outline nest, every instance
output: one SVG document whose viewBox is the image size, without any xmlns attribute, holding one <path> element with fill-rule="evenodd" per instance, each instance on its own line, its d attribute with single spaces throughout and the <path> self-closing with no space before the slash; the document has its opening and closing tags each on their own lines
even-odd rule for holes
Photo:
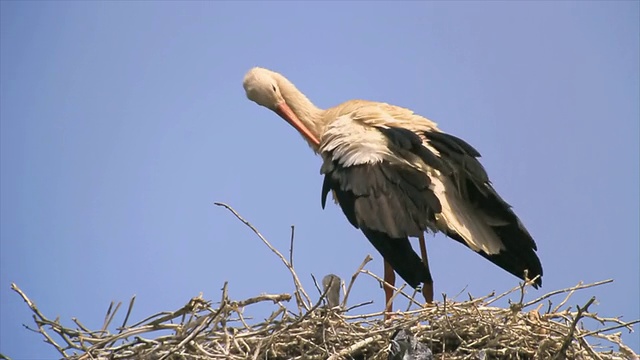
<svg viewBox="0 0 640 360">
<path fill-rule="evenodd" d="M 375 359 L 388 359 L 392 334 L 401 328 L 407 330 L 432 351 L 434 359 L 451 360 L 474 359 L 638 359 L 638 355 L 622 343 L 618 329 L 632 330 L 632 325 L 640 321 L 624 322 L 618 318 L 605 318 L 589 311 L 595 297 L 582 306 L 566 307 L 567 302 L 576 291 L 606 284 L 609 280 L 557 290 L 526 303 L 524 294 L 531 281 L 525 282 L 502 294 L 493 294 L 456 303 L 446 298 L 432 306 L 424 307 L 401 287 L 394 294 L 409 299 L 409 306 L 416 305 L 417 309 L 394 313 L 392 319 L 384 320 L 382 312 L 351 316 L 353 310 L 369 303 L 346 307 L 348 296 L 359 274 L 364 274 L 382 280 L 364 268 L 371 259 L 368 255 L 351 278 L 346 289 L 342 282 L 344 296 L 340 304 L 336 304 L 334 281 L 324 282 L 324 291 L 316 284 L 320 298 L 314 303 L 301 285 L 292 263 L 292 247 L 288 260 L 276 249 L 248 222 L 227 204 L 216 204 L 226 208 L 251 229 L 282 261 L 291 273 L 294 290 L 292 294 L 265 294 L 239 301 L 229 299 L 226 282 L 223 287 L 220 300 L 215 303 L 200 296 L 193 298 L 183 307 L 175 311 L 158 313 L 133 324 L 128 323 L 136 297 L 131 299 L 121 325 L 113 325 L 122 303 L 110 304 L 102 329 L 90 330 L 74 317 L 74 327 L 65 327 L 60 321 L 48 319 L 16 284 L 11 287 L 22 297 L 32 311 L 36 327 L 25 327 L 39 333 L 66 359 Z M 255 321 L 244 314 L 255 304 L 267 305 L 273 309 L 269 318 Z M 518 298 L 505 307 L 495 306 L 496 301 L 510 297 Z M 598 327 L 590 330 L 584 325 L 596 323 Z M 561 299 L 557 305 L 552 305 L 552 299 Z"/>
</svg>

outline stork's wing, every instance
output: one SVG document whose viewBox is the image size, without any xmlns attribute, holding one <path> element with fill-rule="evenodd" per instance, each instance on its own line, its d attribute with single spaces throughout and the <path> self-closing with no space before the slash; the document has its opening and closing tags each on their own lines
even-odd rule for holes
<svg viewBox="0 0 640 360">
<path fill-rule="evenodd" d="M 365 232 L 371 230 L 392 238 L 416 236 L 426 230 L 436 228 L 463 244 L 517 277 L 524 278 L 524 271 L 528 270 L 529 279 L 540 275 L 535 284 L 541 285 L 542 267 L 536 253 L 537 247 L 531 236 L 507 203 L 498 194 L 492 186 L 485 170 L 478 160 L 479 152 L 461 139 L 432 128 L 420 130 L 394 126 L 401 124 L 383 113 L 367 117 L 361 112 L 356 116 L 342 116 L 329 125 L 319 149 L 325 161 L 321 171 L 325 176 L 323 188 L 323 205 L 328 191 L 333 190 L 345 214 L 351 223 Z"/>
<path fill-rule="evenodd" d="M 508 203 L 504 201 L 491 184 L 485 170 L 478 160 L 480 153 L 466 142 L 454 136 L 441 132 L 427 131 L 423 133 L 427 140 L 429 146 L 438 151 L 439 157 L 451 171 L 446 177 L 455 188 L 446 190 L 458 192 L 456 198 L 460 200 L 475 214 L 471 220 L 481 227 L 490 229 L 494 236 L 501 243 L 500 250 L 496 252 L 474 249 L 480 254 L 497 265 L 520 278 L 524 278 L 524 271 L 528 269 L 528 278 L 540 276 L 536 281 L 536 285 L 541 285 L 541 279 L 543 272 L 540 260 L 536 254 L 537 245 Z M 463 232 L 471 226 L 463 226 L 461 230 L 449 223 L 447 228 L 440 229 L 450 237 L 471 248 L 474 242 L 470 237 L 481 237 L 481 233 L 474 234 Z M 449 214 L 463 219 L 462 214 Z"/>
<path fill-rule="evenodd" d="M 322 204 L 324 208 L 327 194 L 333 190 L 340 206 L 347 218 L 354 227 L 359 228 L 401 277 L 414 288 L 422 282 L 431 282 L 431 276 L 419 257 L 413 250 L 407 237 L 417 237 L 430 227 L 435 218 L 435 214 L 441 211 L 440 202 L 431 189 L 431 180 L 427 174 L 412 166 L 404 159 L 393 154 L 389 149 L 390 143 L 408 150 L 416 146 L 420 147 L 421 139 L 412 133 L 415 138 L 409 138 L 405 136 L 394 137 L 395 131 L 404 131 L 404 129 L 384 129 L 360 125 L 344 118 L 344 123 L 334 123 L 324 136 L 320 151 L 324 159 L 321 173 L 325 175 L 322 192 Z"/>
</svg>

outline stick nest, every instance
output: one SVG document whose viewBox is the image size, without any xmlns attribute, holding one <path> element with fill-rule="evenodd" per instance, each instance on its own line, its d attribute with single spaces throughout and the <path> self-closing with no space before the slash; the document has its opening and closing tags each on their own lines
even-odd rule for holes
<svg viewBox="0 0 640 360">
<path fill-rule="evenodd" d="M 595 297 L 582 306 L 565 306 L 572 294 L 579 290 L 607 284 L 609 280 L 555 291 L 528 302 L 524 300 L 525 291 L 532 281 L 526 282 L 500 295 L 491 294 L 480 298 L 469 297 L 468 301 L 454 302 L 446 298 L 432 306 L 424 307 L 401 287 L 395 294 L 409 299 L 409 308 L 404 312 L 398 312 L 389 320 L 384 321 L 382 312 L 367 314 L 351 315 L 354 309 L 370 303 L 346 307 L 348 296 L 358 275 L 363 274 L 382 280 L 364 268 L 371 259 L 368 255 L 350 280 L 341 304 L 332 308 L 326 305 L 330 286 L 323 291 L 316 285 L 320 298 L 313 303 L 301 284 L 293 266 L 293 226 L 288 260 L 264 238 L 255 228 L 227 204 L 216 203 L 230 211 L 256 234 L 269 249 L 280 258 L 291 273 L 294 287 L 293 294 L 265 294 L 239 301 L 229 299 L 225 282 L 220 300 L 215 303 L 200 296 L 192 298 L 186 305 L 176 311 L 159 313 L 128 325 L 135 298 L 131 300 L 121 325 L 113 327 L 116 315 L 122 304 L 110 304 L 101 330 L 90 330 L 74 317 L 72 327 L 63 326 L 59 319 L 51 320 L 43 315 L 37 307 L 17 285 L 12 284 L 12 289 L 22 297 L 32 311 L 36 327 L 26 328 L 39 333 L 66 359 L 329 359 L 387 359 L 391 335 L 398 329 L 407 329 L 432 350 L 435 359 L 449 360 L 530 359 L 638 359 L 637 355 L 621 341 L 619 329 L 632 330 L 632 325 L 640 321 L 624 322 L 618 318 L 605 318 L 589 311 Z M 255 321 L 244 314 L 255 304 L 267 305 L 273 309 L 269 317 Z M 517 299 L 505 307 L 495 306 L 495 302 L 509 297 Z M 557 306 L 551 303 L 554 298 L 562 299 Z M 586 324 L 596 324 L 596 329 L 587 329 Z M 285 306 L 295 302 L 295 310 Z M 409 310 L 414 303 L 418 309 Z"/>
</svg>

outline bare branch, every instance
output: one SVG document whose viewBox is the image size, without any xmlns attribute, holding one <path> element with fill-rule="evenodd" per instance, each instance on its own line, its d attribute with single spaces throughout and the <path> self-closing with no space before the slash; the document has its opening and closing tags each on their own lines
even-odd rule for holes
<svg viewBox="0 0 640 360">
<path fill-rule="evenodd" d="M 306 304 L 311 304 L 311 300 L 303 288 L 295 271 L 293 268 L 291 263 L 285 259 L 283 255 L 267 241 L 259 231 L 250 223 L 246 220 L 230 206 L 224 203 L 216 202 L 214 204 L 225 208 L 231 212 L 237 218 L 254 232 L 263 242 L 270 250 L 276 254 L 289 270 L 293 278 L 296 289 L 296 299 L 298 303 L 303 306 L 309 312 L 309 305 Z M 300 297 L 300 293 L 304 296 L 307 302 L 306 302 Z M 292 235 L 293 237 L 293 230 Z"/>
<path fill-rule="evenodd" d="M 131 299 L 128 307 L 126 315 L 120 328 L 121 329 L 120 332 L 124 329 L 126 328 L 126 324 L 129 318 L 135 302 L 136 296 L 134 295 Z"/>
<path fill-rule="evenodd" d="M 353 285 L 360 272 L 361 272 L 366 265 L 368 263 L 374 259 L 369 255 L 367 255 L 356 271 L 352 276 L 346 291 L 345 290 L 345 295 L 341 305 L 342 308 L 346 308 L 347 301 Z"/>
<path fill-rule="evenodd" d="M 588 310 L 589 306 L 597 299 L 593 297 L 582 307 L 577 306 L 577 313 L 571 325 L 568 333 L 565 337 L 560 350 L 553 359 L 556 360 L 561 360 L 566 359 L 566 353 L 570 344 L 574 339 L 574 332 L 576 331 L 576 327 L 579 321 L 582 317 L 584 313 Z"/>
<path fill-rule="evenodd" d="M 613 282 L 613 279 L 605 280 L 589 284 L 584 285 L 580 284 L 575 286 L 559 290 L 553 291 L 523 305 L 523 308 L 533 305 L 541 301 L 558 294 L 562 293 L 571 292 L 576 290 L 589 288 Z"/>
</svg>

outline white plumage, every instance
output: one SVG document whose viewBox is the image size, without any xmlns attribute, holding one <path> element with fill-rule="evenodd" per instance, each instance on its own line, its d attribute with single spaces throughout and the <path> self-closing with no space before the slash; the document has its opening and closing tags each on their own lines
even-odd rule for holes
<svg viewBox="0 0 640 360">
<path fill-rule="evenodd" d="M 480 155 L 475 149 L 462 140 L 439 130 L 435 123 L 406 109 L 388 104 L 359 100 L 352 100 L 325 110 L 319 109 L 290 82 L 280 74 L 261 68 L 253 68 L 246 74 L 243 84 L 249 99 L 276 112 L 294 127 L 323 159 L 321 172 L 325 177 L 323 188 L 323 205 L 327 193 L 332 192 L 350 222 L 360 229 L 385 259 L 385 280 L 393 286 L 395 279 L 392 268 L 414 288 L 424 282 L 423 294 L 429 303 L 433 300 L 433 281 L 428 267 L 423 232 L 429 229 L 440 231 L 465 245 L 514 275 L 523 278 L 527 270 L 529 277 L 538 276 L 534 285 L 541 285 L 542 266 L 536 254 L 537 246 L 509 205 L 494 190 L 484 169 L 477 159 Z M 421 261 L 411 247 L 406 237 L 419 237 L 423 260 Z M 391 295 L 391 288 L 386 287 L 387 301 Z"/>
</svg>

